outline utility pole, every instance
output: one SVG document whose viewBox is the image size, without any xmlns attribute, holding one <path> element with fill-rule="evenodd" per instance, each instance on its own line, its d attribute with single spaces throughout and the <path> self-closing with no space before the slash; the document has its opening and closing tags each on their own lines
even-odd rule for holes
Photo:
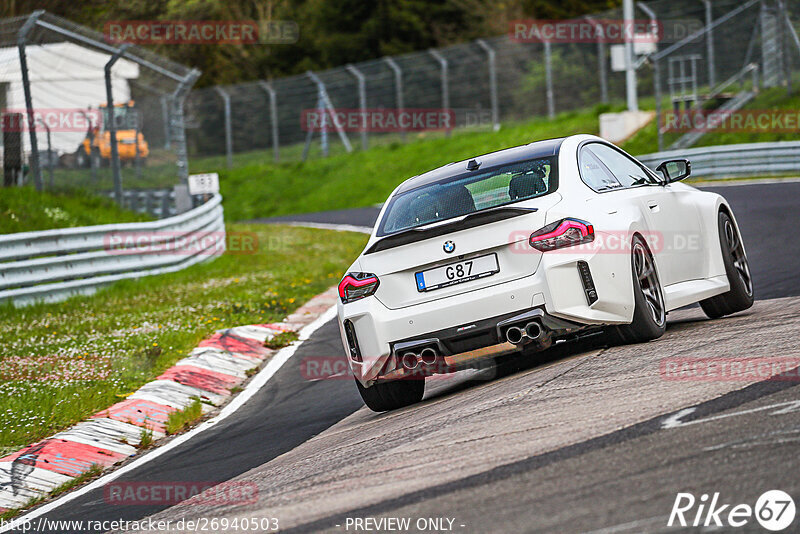
<svg viewBox="0 0 800 534">
<path fill-rule="evenodd" d="M 633 33 L 634 23 L 634 0 L 623 0 L 623 11 L 625 38 L 626 78 L 627 106 L 629 111 L 635 112 L 639 111 L 638 104 L 636 68 L 634 61 Z"/>
</svg>

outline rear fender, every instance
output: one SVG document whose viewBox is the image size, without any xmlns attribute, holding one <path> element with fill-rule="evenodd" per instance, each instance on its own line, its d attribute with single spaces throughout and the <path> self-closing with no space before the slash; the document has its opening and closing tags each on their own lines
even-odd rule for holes
<svg viewBox="0 0 800 534">
<path fill-rule="evenodd" d="M 634 308 L 631 255 L 631 243 L 635 234 L 643 237 L 652 251 L 654 243 L 646 238 L 652 234 L 640 210 L 633 206 L 621 204 L 611 210 L 594 201 L 572 202 L 564 202 L 548 213 L 548 224 L 569 216 L 584 218 L 594 226 L 596 236 L 594 243 L 544 253 L 541 267 L 547 279 L 546 292 L 547 311 L 555 316 L 587 324 L 626 324 L 632 321 Z M 597 293 L 597 301 L 590 304 L 583 287 L 578 269 L 578 261 L 587 261 Z M 660 270 L 658 257 L 653 253 L 657 271 Z"/>
</svg>

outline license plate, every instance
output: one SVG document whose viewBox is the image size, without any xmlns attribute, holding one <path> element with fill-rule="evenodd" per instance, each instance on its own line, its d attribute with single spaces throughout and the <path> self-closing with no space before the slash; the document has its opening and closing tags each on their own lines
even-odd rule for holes
<svg viewBox="0 0 800 534">
<path fill-rule="evenodd" d="M 490 254 L 416 273 L 417 291 L 422 292 L 431 291 L 437 289 L 490 276 L 499 272 L 499 266 L 496 254 Z"/>
</svg>

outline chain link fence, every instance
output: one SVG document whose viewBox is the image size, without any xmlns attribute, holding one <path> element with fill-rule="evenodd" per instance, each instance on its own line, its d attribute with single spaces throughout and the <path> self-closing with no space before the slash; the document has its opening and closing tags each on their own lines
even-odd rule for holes
<svg viewBox="0 0 800 534">
<path fill-rule="evenodd" d="M 367 131 L 355 127 L 340 133 L 332 129 L 311 131 L 302 119 L 304 112 L 326 106 L 322 97 L 327 97 L 335 110 L 375 110 L 445 108 L 452 110 L 456 128 L 499 128 L 499 121 L 519 121 L 602 105 L 619 107 L 625 100 L 625 74 L 614 59 L 623 45 L 606 42 L 523 42 L 508 35 L 435 50 L 411 53 L 303 75 L 193 91 L 187 102 L 189 151 L 195 156 L 224 156 L 230 167 L 235 153 L 248 162 L 247 152 L 260 159 L 268 149 L 276 161 L 312 157 L 413 137 L 445 135 L 448 131 Z M 773 75 L 762 78 L 769 85 L 785 83 L 799 52 L 788 28 L 784 39 L 774 32 L 784 26 L 776 22 L 782 13 L 797 13 L 800 2 L 769 0 L 660 0 L 637 4 L 635 19 L 656 21 L 662 34 L 659 41 L 638 55 L 638 93 L 644 108 L 654 109 L 656 98 L 663 109 L 691 100 L 696 102 L 727 98 L 745 84 L 742 73 L 752 63 Z M 622 20 L 620 9 L 592 15 L 587 21 Z"/>
<path fill-rule="evenodd" d="M 137 46 L 109 44 L 102 34 L 45 12 L 35 12 L 29 16 L 0 20 L 0 108 L 2 112 L 2 154 L 5 185 L 32 183 L 37 189 L 82 188 L 111 195 L 121 204 L 163 216 L 174 210 L 168 195 L 139 195 L 141 189 L 154 188 L 163 189 L 186 181 L 188 170 L 182 103 L 199 73 Z"/>
<path fill-rule="evenodd" d="M 0 21 L 0 102 L 4 123 L 3 157 L 6 181 L 35 183 L 39 187 L 79 186 L 112 193 L 149 210 L 164 200 L 141 192 L 150 188 L 169 188 L 186 180 L 189 156 L 204 159 L 201 166 L 206 170 L 265 160 L 290 161 L 366 148 L 372 145 L 448 135 L 453 130 L 498 129 L 501 122 L 522 121 L 577 110 L 624 109 L 625 73 L 620 67 L 621 43 L 595 39 L 559 40 L 548 43 L 506 35 L 439 49 L 381 58 L 332 69 L 276 79 L 190 90 L 198 73 L 135 45 L 125 49 L 108 43 L 103 35 L 44 12 Z M 660 29 L 658 42 L 637 48 L 638 92 L 643 109 L 658 108 L 660 125 L 666 111 L 702 106 L 743 105 L 759 86 L 791 85 L 800 47 L 794 27 L 785 21 L 800 16 L 800 0 L 660 0 L 636 3 L 635 20 L 655 21 Z M 406 110 L 448 110 L 447 127 L 338 128 L 308 126 L 306 112 L 321 109 L 329 111 L 354 110 L 361 113 Z M 109 71 L 114 107 L 114 129 L 108 120 L 105 70 L 112 58 L 121 53 Z M 623 19 L 621 8 L 584 17 L 591 25 Z M 694 140 L 665 131 L 659 127 L 659 149 Z M 116 179 L 111 134 L 117 136 L 120 168 Z M 26 128 L 28 106 L 33 110 L 35 127 L 31 133 Z M 5 126 L 21 120 L 18 135 Z M 20 61 L 27 60 L 27 81 Z M 30 105 L 26 104 L 26 82 L 29 86 Z M 23 150 L 9 150 L 17 142 Z"/>
</svg>

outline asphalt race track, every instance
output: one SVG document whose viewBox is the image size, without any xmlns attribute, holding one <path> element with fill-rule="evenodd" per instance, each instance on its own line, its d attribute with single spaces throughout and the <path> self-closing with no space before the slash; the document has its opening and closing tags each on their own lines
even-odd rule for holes
<svg viewBox="0 0 800 534">
<path fill-rule="evenodd" d="M 499 367 L 434 382 L 422 404 L 387 414 L 375 414 L 364 408 L 351 379 L 308 381 L 299 368 L 305 357 L 343 356 L 334 321 L 319 329 L 250 402 L 218 426 L 121 478 L 126 482 L 239 480 L 258 486 L 258 502 L 245 505 L 114 506 L 105 502 L 102 490 L 89 493 L 46 515 L 50 519 L 138 519 L 153 515 L 164 519 L 197 518 L 277 517 L 283 532 L 353 532 L 355 519 L 409 518 L 412 531 L 495 532 L 499 531 L 628 532 L 684 531 L 666 524 L 678 492 L 718 495 L 721 503 L 753 505 L 765 490 L 780 489 L 800 499 L 796 460 L 800 434 L 800 381 L 680 381 L 664 379 L 660 371 L 664 357 L 800 357 L 800 242 L 794 234 L 799 225 L 800 182 L 707 188 L 723 193 L 733 206 L 747 247 L 758 303 L 749 311 L 712 322 L 696 307 L 672 312 L 665 337 L 645 345 L 605 347 L 600 337 L 553 348 L 536 361 L 510 360 Z M 292 221 L 370 226 L 378 212 L 374 207 L 356 210 L 292 217 Z M 738 531 L 764 531 L 754 519 Z M 693 521 L 696 507 L 685 517 Z"/>
</svg>

